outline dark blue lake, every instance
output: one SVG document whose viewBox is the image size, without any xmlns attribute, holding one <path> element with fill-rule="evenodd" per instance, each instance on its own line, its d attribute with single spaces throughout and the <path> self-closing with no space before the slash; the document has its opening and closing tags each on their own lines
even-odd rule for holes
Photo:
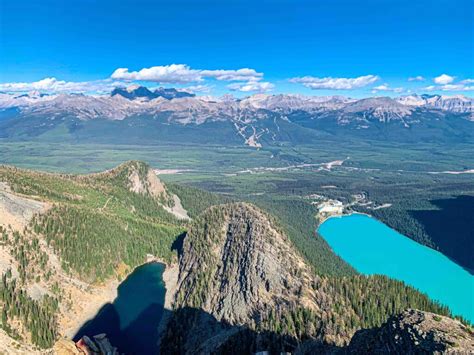
<svg viewBox="0 0 474 355">
<path fill-rule="evenodd" d="M 165 267 L 162 263 L 149 263 L 136 268 L 120 285 L 117 297 L 112 304 L 105 305 L 92 320 L 88 321 L 80 330 L 73 339 L 77 340 L 83 335 L 93 336 L 105 332 L 112 344 L 117 347 L 121 353 L 132 354 L 156 354 L 158 350 L 158 326 L 163 315 L 166 289 L 162 277 Z"/>
</svg>

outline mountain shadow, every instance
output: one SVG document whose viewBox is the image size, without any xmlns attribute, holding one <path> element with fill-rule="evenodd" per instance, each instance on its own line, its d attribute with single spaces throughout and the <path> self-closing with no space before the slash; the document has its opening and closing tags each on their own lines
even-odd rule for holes
<svg viewBox="0 0 474 355">
<path fill-rule="evenodd" d="M 119 352 L 130 355 L 139 354 L 147 355 L 160 353 L 158 344 L 159 340 L 158 326 L 163 315 L 163 305 L 155 304 L 150 305 L 129 325 L 125 329 L 121 329 L 119 315 L 113 304 L 109 303 L 102 308 L 93 319 L 85 323 L 72 339 L 77 342 L 82 336 L 86 335 L 90 337 L 102 333 L 106 333 L 108 338 L 113 346 L 118 348 Z"/>
<path fill-rule="evenodd" d="M 472 347 L 470 341 L 472 335 L 468 328 L 458 321 L 432 313 L 415 310 L 407 310 L 400 314 L 392 316 L 380 327 L 358 330 L 346 346 L 338 346 L 327 343 L 320 339 L 310 338 L 298 339 L 292 336 L 269 331 L 256 331 L 243 325 L 234 325 L 218 320 L 212 315 L 201 309 L 186 307 L 175 311 L 163 310 L 161 305 L 151 305 L 124 330 L 120 330 L 120 320 L 117 312 L 111 303 L 102 308 L 96 317 L 84 325 L 75 337 L 76 342 L 82 335 L 92 336 L 101 333 L 106 333 L 109 340 L 123 354 L 168 354 L 174 355 L 189 354 L 238 355 L 263 353 L 267 355 L 279 355 L 283 353 L 289 353 L 301 355 L 319 354 L 324 355 L 373 354 L 422 354 L 443 353 L 450 349 L 459 349 L 461 353 L 468 353 Z M 163 316 L 166 320 L 166 326 L 160 335 L 158 324 Z"/>
<path fill-rule="evenodd" d="M 182 254 L 184 240 L 186 236 L 186 232 L 184 232 L 179 235 L 176 238 L 171 247 L 171 250 L 176 251 L 176 252 L 178 256 L 178 260 L 179 260 Z"/>
<path fill-rule="evenodd" d="M 463 267 L 472 274 L 474 274 L 474 259 L 472 255 L 474 248 L 474 196 L 463 195 L 448 199 L 440 199 L 431 201 L 431 203 L 440 209 L 430 210 L 418 210 L 410 211 L 410 214 L 422 224 L 433 242 L 438 246 L 440 251 L 448 257 Z"/>
<path fill-rule="evenodd" d="M 204 354 L 229 355 L 252 354 L 263 352 L 269 355 L 287 353 L 294 353 L 297 349 L 299 354 L 310 354 L 319 353 L 324 354 L 337 352 L 343 348 L 328 344 L 316 339 L 298 339 L 291 336 L 270 331 L 256 331 L 242 325 L 232 325 L 224 321 L 219 321 L 212 315 L 201 309 L 185 307 L 173 312 L 162 335 L 160 346 L 161 354 Z"/>
<path fill-rule="evenodd" d="M 192 308 L 183 308 L 174 312 L 168 323 L 168 327 L 161 340 L 161 354 L 202 354 L 225 355 L 264 354 L 268 355 L 288 353 L 302 355 L 311 355 L 318 354 L 322 355 L 387 354 L 425 354 L 442 353 L 454 351 L 458 353 L 472 353 L 472 332 L 459 321 L 432 313 L 412 309 L 408 309 L 398 314 L 389 317 L 382 326 L 357 330 L 348 344 L 339 346 L 327 343 L 320 339 L 312 338 L 296 338 L 288 335 L 267 331 L 257 332 L 245 326 L 232 325 L 217 320 L 210 314 L 200 309 Z"/>
<path fill-rule="evenodd" d="M 118 295 L 114 302 L 104 305 L 99 311 L 94 318 L 85 323 L 72 339 L 76 341 L 85 335 L 90 337 L 105 332 L 111 343 L 119 349 L 120 353 L 146 355 L 159 353 L 158 343 L 159 335 L 158 330 L 160 322 L 164 314 L 164 301 L 165 289 L 162 278 L 162 274 L 164 270 L 164 265 L 157 263 L 149 263 L 136 268 L 120 285 L 118 289 Z"/>
</svg>

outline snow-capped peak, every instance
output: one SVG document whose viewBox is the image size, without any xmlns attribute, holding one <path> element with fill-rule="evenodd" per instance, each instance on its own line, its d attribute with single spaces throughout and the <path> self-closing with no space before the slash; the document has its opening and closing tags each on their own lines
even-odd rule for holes
<svg viewBox="0 0 474 355">
<path fill-rule="evenodd" d="M 467 97 L 463 95 L 456 95 L 452 96 L 442 95 L 420 95 L 412 94 L 414 95 L 403 96 L 398 98 L 397 101 L 405 105 L 410 106 L 423 107 L 439 109 L 454 112 L 464 113 L 468 112 L 472 112 L 473 99 Z"/>
</svg>

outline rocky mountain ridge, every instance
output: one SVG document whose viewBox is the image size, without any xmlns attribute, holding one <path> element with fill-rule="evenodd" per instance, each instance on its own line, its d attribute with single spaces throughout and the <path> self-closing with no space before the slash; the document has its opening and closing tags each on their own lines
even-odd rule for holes
<svg viewBox="0 0 474 355">
<path fill-rule="evenodd" d="M 347 294 L 346 286 L 336 284 L 329 278 L 316 275 L 292 245 L 274 219 L 253 205 L 245 202 L 211 207 L 191 224 L 179 253 L 179 274 L 173 306 L 174 310 L 161 341 L 161 348 L 164 353 L 207 354 L 215 353 L 244 354 L 265 351 L 271 354 L 285 352 L 300 354 L 374 354 L 387 343 L 393 353 L 408 353 L 430 349 L 445 350 L 457 347 L 462 350 L 473 349 L 471 330 L 456 320 L 421 311 L 408 311 L 389 319 L 386 325 L 368 330 L 358 330 L 350 325 L 359 314 L 351 309 L 351 304 L 371 301 L 357 301 Z M 395 322 L 399 330 L 391 331 Z M 461 336 L 459 344 L 452 341 Z M 424 345 L 420 345 L 420 338 L 424 339 Z M 334 311 L 334 307 L 340 308 L 341 312 Z M 443 329 L 449 334 L 442 336 Z M 440 321 L 433 325 L 433 320 Z"/>
<path fill-rule="evenodd" d="M 135 161 L 129 161 L 105 172 L 83 175 L 44 173 L 0 165 L 0 306 L 4 312 L 0 327 L 0 353 L 10 354 L 12 344 L 18 344 L 19 353 L 30 353 L 26 348 L 32 347 L 31 353 L 48 353 L 54 341 L 61 337 L 72 338 L 86 321 L 92 318 L 102 306 L 116 298 L 119 281 L 135 267 L 146 262 L 151 254 L 168 262 L 175 258 L 171 251 L 171 246 L 176 236 L 182 232 L 183 213 L 175 213 L 177 200 L 146 163 Z"/>
<path fill-rule="evenodd" d="M 398 315 L 392 317 L 380 327 L 372 329 L 358 331 L 353 337 L 347 349 L 349 353 L 364 354 L 385 354 L 389 353 L 400 354 L 418 354 L 422 353 L 431 354 L 471 354 L 474 350 L 474 335 L 473 330 L 456 320 L 428 312 L 424 312 L 417 310 L 409 309 Z"/>
<path fill-rule="evenodd" d="M 14 108 L 39 113 L 47 109 L 56 110 L 65 109 L 72 112 L 79 111 L 84 111 L 83 118 L 113 118 L 109 113 L 109 105 L 116 105 L 121 102 L 123 106 L 129 106 L 129 114 L 145 113 L 150 114 L 170 110 L 196 109 L 229 113 L 233 111 L 246 109 L 255 111 L 261 109 L 286 113 L 298 110 L 310 112 L 315 111 L 329 111 L 342 109 L 347 112 L 362 112 L 366 110 L 377 110 L 386 112 L 397 111 L 402 116 L 407 116 L 415 108 L 437 109 L 450 112 L 463 113 L 472 113 L 473 99 L 460 95 L 453 96 L 431 95 L 410 95 L 393 98 L 385 97 L 376 97 L 357 99 L 341 96 L 308 96 L 297 94 L 257 94 L 240 99 L 227 96 L 221 97 L 199 96 L 172 88 L 159 88 L 152 91 L 145 87 L 136 86 L 126 88 L 120 87 L 113 90 L 110 95 L 61 94 L 48 95 L 35 92 L 20 95 L 4 93 L 0 93 L 0 109 Z M 84 105 L 85 101 L 95 110 L 85 111 Z M 117 97 L 128 99 L 127 101 L 116 101 Z M 116 107 L 117 113 L 121 113 L 122 107 Z"/>
<path fill-rule="evenodd" d="M 193 97 L 196 95 L 185 91 L 180 91 L 173 88 L 165 88 L 161 87 L 156 89 L 152 91 L 147 88 L 142 86 L 134 85 L 135 86 L 123 87 L 117 87 L 111 92 L 111 96 L 119 95 L 128 99 L 133 100 L 141 98 L 148 99 L 155 99 L 161 97 L 165 99 L 169 100 L 177 98 L 189 97 Z"/>
<path fill-rule="evenodd" d="M 259 312 L 269 312 L 282 306 L 282 303 L 295 303 L 304 304 L 315 310 L 323 306 L 316 304 L 314 295 L 309 286 L 313 280 L 310 270 L 299 255 L 293 252 L 287 237 L 274 225 L 262 211 L 250 204 L 240 203 L 234 205 L 212 207 L 203 217 L 206 221 L 206 230 L 201 229 L 203 221 L 201 218 L 192 224 L 184 241 L 179 271 L 178 288 L 175 305 L 179 307 L 191 306 L 200 308 L 216 316 L 218 320 L 224 319 L 231 323 L 241 323 L 253 318 Z M 198 287 L 202 283 L 207 285 L 205 293 Z M 197 276 L 195 270 L 201 271 Z"/>
<path fill-rule="evenodd" d="M 103 142 L 105 136 L 112 141 L 135 139 L 141 143 L 149 141 L 175 140 L 178 134 L 198 143 L 205 142 L 243 144 L 258 148 L 264 145 L 275 145 L 310 141 L 322 136 L 342 134 L 365 138 L 404 141 L 432 140 L 467 141 L 474 133 L 472 105 L 473 99 L 462 96 L 447 97 L 441 96 L 412 95 L 398 98 L 376 97 L 357 100 L 340 96 L 321 97 L 297 95 L 275 95 L 259 94 L 243 98 L 198 96 L 172 89 L 158 89 L 153 92 L 143 87 L 118 88 L 110 95 L 99 96 L 66 94 L 54 95 L 20 95 L 0 94 L 0 138 L 35 136 L 57 130 L 58 126 L 66 126 L 53 135 L 60 134 L 63 140 L 71 138 L 75 141 L 91 140 Z M 123 131 L 131 131 L 129 135 L 123 136 Z M 210 134 L 216 130 L 221 134 Z"/>
<path fill-rule="evenodd" d="M 468 112 L 472 113 L 473 107 L 473 99 L 462 95 L 449 96 L 443 95 L 425 95 L 427 94 L 420 95 L 414 94 L 398 97 L 396 100 L 401 103 L 408 106 L 421 107 L 427 107 L 439 109 L 448 111 L 457 112 Z"/>
</svg>

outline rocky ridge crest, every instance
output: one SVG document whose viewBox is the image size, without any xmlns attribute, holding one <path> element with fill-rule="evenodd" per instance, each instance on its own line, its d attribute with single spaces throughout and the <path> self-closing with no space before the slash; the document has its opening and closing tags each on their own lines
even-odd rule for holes
<svg viewBox="0 0 474 355">
<path fill-rule="evenodd" d="M 422 353 L 431 354 L 443 354 L 447 353 L 456 354 L 470 354 L 474 353 L 474 335 L 473 330 L 463 324 L 459 321 L 432 313 L 409 309 L 402 313 L 392 317 L 384 324 L 381 327 L 367 330 L 360 330 L 354 335 L 348 348 L 349 353 L 384 354 L 390 353 L 403 354 L 418 354 Z"/>
</svg>

